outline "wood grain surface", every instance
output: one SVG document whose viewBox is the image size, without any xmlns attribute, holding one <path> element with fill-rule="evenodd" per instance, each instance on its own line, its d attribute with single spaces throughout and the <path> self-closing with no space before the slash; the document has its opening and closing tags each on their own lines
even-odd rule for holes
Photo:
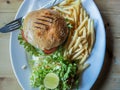
<svg viewBox="0 0 120 90">
<path fill-rule="evenodd" d="M 91 90 L 120 90 L 120 0 L 94 0 L 100 11 L 104 21 L 106 29 L 106 37 L 107 45 L 106 50 L 105 61 L 102 70 L 98 79 L 95 84 L 92 88 Z M 12 68 L 10 60 L 9 49 L 9 43 L 10 35 L 9 33 L 5 34 L 1 34 L 0 32 L 0 90 L 22 90 L 16 79 L 14 74 Z M 23 0 L 0 0 L 0 27 L 1 27 L 10 21 L 13 20 L 19 7 Z"/>
</svg>

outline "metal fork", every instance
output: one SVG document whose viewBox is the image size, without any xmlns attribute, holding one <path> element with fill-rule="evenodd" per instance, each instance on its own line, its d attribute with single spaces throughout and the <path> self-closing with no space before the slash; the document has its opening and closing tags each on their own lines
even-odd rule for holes
<svg viewBox="0 0 120 90">
<path fill-rule="evenodd" d="M 19 18 L 5 25 L 4 27 L 0 28 L 0 32 L 5 33 L 10 32 L 16 30 L 20 28 L 22 24 L 22 18 L 23 17 Z M 46 4 L 46 2 L 44 6 L 43 4 L 40 8 L 39 6 L 39 9 L 46 7 L 44 8 L 48 8 L 59 3 L 63 1 L 64 0 L 52 0 Z M 45 0 L 43 0 L 43 1 L 44 1 Z"/>
<path fill-rule="evenodd" d="M 20 28 L 22 24 L 22 17 L 19 18 L 5 25 L 4 27 L 0 28 L 0 32 L 5 33 L 10 32 L 16 30 Z"/>
</svg>

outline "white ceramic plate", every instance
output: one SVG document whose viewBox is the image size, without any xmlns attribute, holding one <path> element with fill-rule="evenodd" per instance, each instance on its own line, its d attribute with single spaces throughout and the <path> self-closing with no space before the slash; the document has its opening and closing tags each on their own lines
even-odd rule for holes
<svg viewBox="0 0 120 90">
<path fill-rule="evenodd" d="M 79 89 L 82 90 L 90 90 L 90 89 L 93 85 L 98 77 L 102 67 L 104 61 L 105 49 L 106 45 L 105 32 L 104 25 L 100 14 L 98 9 L 95 4 L 93 0 L 82 0 L 83 7 L 86 9 L 92 19 L 94 19 L 94 24 L 95 28 L 96 36 L 95 44 L 91 54 L 87 61 L 87 62 L 91 64 L 89 68 L 83 73 Z M 29 68 L 26 55 L 24 48 L 20 45 L 19 44 L 18 38 L 19 30 L 12 32 L 11 35 L 10 49 L 11 57 L 11 61 L 13 69 L 13 70 L 18 81 L 21 87 L 25 90 L 39 90 L 36 88 L 31 88 L 29 81 L 29 77 L 31 72 L 30 73 L 30 68 Z M 61 0 L 51 0 L 53 1 L 49 0 L 24 0 L 16 16 L 16 18 L 18 18 L 22 16 L 24 16 L 29 12 L 36 9 L 42 8 L 44 6 L 50 7 L 50 5 L 52 5 L 53 2 L 55 4 L 60 1 L 63 1 Z M 20 68 L 24 65 L 27 65 L 28 67 L 24 70 Z M 49 4 L 47 4 L 48 2 Z M 54 2 L 55 1 L 57 2 Z"/>
</svg>

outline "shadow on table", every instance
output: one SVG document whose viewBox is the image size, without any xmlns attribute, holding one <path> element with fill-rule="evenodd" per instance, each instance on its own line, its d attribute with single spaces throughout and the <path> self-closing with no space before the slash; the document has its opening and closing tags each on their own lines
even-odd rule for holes
<svg viewBox="0 0 120 90">
<path fill-rule="evenodd" d="M 104 63 L 102 69 L 98 78 L 94 85 L 91 89 L 92 90 L 100 90 L 101 88 L 104 84 L 110 72 L 112 64 L 113 56 L 113 37 L 111 32 L 110 31 L 110 24 L 106 22 L 105 21 L 106 35 L 106 53 Z"/>
</svg>

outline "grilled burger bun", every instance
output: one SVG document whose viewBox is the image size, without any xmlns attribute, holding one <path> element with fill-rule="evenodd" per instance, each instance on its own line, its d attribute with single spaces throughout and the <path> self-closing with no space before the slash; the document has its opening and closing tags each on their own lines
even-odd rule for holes
<svg viewBox="0 0 120 90">
<path fill-rule="evenodd" d="M 30 12 L 25 18 L 23 22 L 23 27 L 24 37 L 26 41 L 35 47 L 45 51 L 46 50 L 52 50 L 54 49 L 63 43 L 66 39 L 68 35 L 68 30 L 67 25 L 65 20 L 59 13 L 59 12 L 49 9 L 40 9 L 42 10 L 38 10 Z"/>
</svg>

